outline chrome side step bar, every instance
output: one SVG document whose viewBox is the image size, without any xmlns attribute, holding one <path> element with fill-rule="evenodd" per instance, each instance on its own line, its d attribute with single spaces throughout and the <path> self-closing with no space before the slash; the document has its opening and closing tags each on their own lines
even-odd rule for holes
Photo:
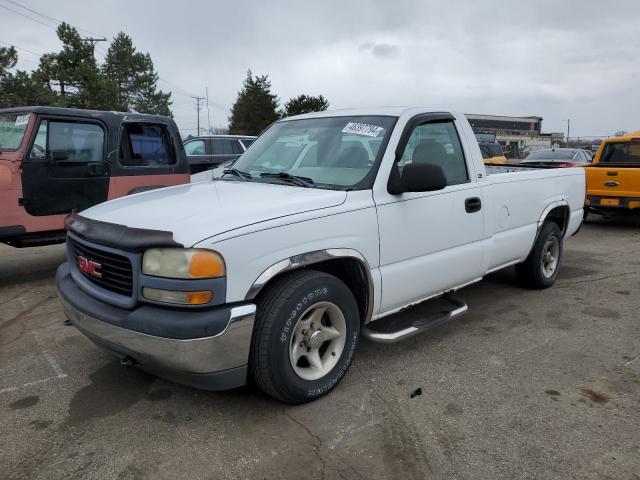
<svg viewBox="0 0 640 480">
<path fill-rule="evenodd" d="M 382 331 L 371 327 L 379 322 L 373 322 L 368 325 L 361 328 L 361 333 L 365 338 L 378 343 L 395 343 L 413 336 L 419 333 L 436 327 L 464 313 L 468 310 L 468 306 L 464 300 L 448 295 L 436 300 L 443 300 L 451 304 L 447 308 L 442 310 L 435 315 L 423 317 L 413 320 L 407 327 L 392 331 Z M 403 312 L 395 315 L 401 315 L 405 312 Z"/>
</svg>

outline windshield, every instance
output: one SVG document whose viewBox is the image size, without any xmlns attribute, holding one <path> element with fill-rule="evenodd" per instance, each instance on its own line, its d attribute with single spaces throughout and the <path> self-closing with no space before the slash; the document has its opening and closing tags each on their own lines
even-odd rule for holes
<svg viewBox="0 0 640 480">
<path fill-rule="evenodd" d="M 576 151 L 572 150 L 540 150 L 534 153 L 533 153 L 526 158 L 526 160 L 573 160 L 574 156 L 576 155 Z"/>
<path fill-rule="evenodd" d="M 0 114 L 0 151 L 9 151 L 18 149 L 24 136 L 29 120 L 29 114 L 24 114 L 16 113 L 14 114 Z"/>
<path fill-rule="evenodd" d="M 381 146 L 386 142 L 396 121 L 396 117 L 378 116 L 345 116 L 343 117 L 317 118 L 283 121 L 275 124 L 257 139 L 232 167 L 236 170 L 251 175 L 250 180 L 259 179 L 281 183 L 287 175 L 301 177 L 311 181 L 314 187 L 337 188 L 367 188 L 375 172 L 374 167 L 382 154 Z M 274 179 L 272 174 L 284 174 Z"/>
<path fill-rule="evenodd" d="M 602 163 L 629 163 L 640 164 L 640 142 L 609 142 L 604 148 L 600 161 Z"/>
</svg>

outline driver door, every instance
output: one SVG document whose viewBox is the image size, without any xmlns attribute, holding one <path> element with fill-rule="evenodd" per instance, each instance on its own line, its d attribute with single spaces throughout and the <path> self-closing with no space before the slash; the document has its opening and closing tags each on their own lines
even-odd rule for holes
<svg viewBox="0 0 640 480">
<path fill-rule="evenodd" d="M 395 195 L 388 193 L 387 188 L 375 190 L 374 197 L 377 209 L 380 237 L 380 270 L 382 281 L 381 313 L 397 309 L 470 282 L 481 277 L 484 225 L 481 190 L 473 178 L 471 165 L 463 150 L 453 118 L 443 118 L 418 124 L 407 131 L 408 139 L 394 166 L 401 172 L 404 165 L 411 163 L 426 163 L 439 165 L 443 169 L 447 179 L 447 186 L 442 190 L 418 193 L 412 192 Z"/>
<path fill-rule="evenodd" d="M 40 216 L 69 213 L 74 210 L 81 211 L 91 206 L 107 200 L 109 181 L 109 171 L 105 162 L 105 150 L 106 132 L 104 126 L 99 122 L 62 118 L 46 118 L 41 118 L 30 148 L 22 163 L 22 185 L 23 193 L 22 204 L 29 215 Z"/>
</svg>

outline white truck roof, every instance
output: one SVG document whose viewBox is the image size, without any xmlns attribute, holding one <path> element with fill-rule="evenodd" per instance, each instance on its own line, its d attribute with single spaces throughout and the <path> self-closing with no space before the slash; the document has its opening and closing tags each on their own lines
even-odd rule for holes
<svg viewBox="0 0 640 480">
<path fill-rule="evenodd" d="M 415 114 L 435 112 L 446 112 L 454 114 L 458 113 L 453 109 L 447 108 L 419 107 L 397 106 L 384 106 L 382 107 L 376 107 L 328 110 L 320 112 L 314 112 L 285 118 L 284 121 L 295 119 L 346 116 L 392 116 L 399 117 L 405 114 Z"/>
</svg>

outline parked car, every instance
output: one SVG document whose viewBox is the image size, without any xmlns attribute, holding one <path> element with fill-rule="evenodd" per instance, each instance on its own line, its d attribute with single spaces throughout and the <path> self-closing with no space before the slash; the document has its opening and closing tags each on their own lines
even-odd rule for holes
<svg viewBox="0 0 640 480">
<path fill-rule="evenodd" d="M 603 141 L 595 156 L 592 164 L 586 169 L 587 187 L 587 194 L 586 203 L 587 211 L 603 214 L 640 212 L 640 130 L 627 135 L 609 138 Z"/>
<path fill-rule="evenodd" d="M 160 116 L 47 107 L 22 107 L 0 110 L 0 224 L 0 242 L 19 247 L 59 243 L 65 240 L 64 217 L 72 211 L 80 211 L 105 201 L 146 190 L 189 182 L 190 174 L 178 130 L 172 119 Z"/>
<path fill-rule="evenodd" d="M 485 164 L 504 164 L 508 163 L 507 157 L 504 154 L 502 148 L 500 144 L 496 142 L 479 142 L 479 147 Z"/>
<path fill-rule="evenodd" d="M 336 386 L 349 368 L 360 337 L 383 343 L 398 341 L 440 324 L 468 310 L 464 301 L 451 293 L 479 280 L 487 273 L 515 264 L 520 278 L 533 288 L 549 288 L 557 278 L 563 254 L 563 242 L 577 231 L 582 221 L 585 190 L 584 168 L 540 169 L 515 166 L 485 166 L 471 127 L 463 114 L 414 108 L 382 108 L 321 112 L 286 118 L 274 123 L 221 178 L 117 200 L 69 217 L 68 261 L 57 270 L 57 288 L 68 318 L 82 333 L 126 362 L 175 381 L 207 389 L 226 389 L 243 385 L 249 378 L 270 395 L 288 403 L 301 403 L 316 399 Z M 408 316 L 387 325 L 383 319 L 416 303 L 438 298 L 444 305 L 432 316 Z M 272 154 L 290 148 L 282 159 Z"/>
<path fill-rule="evenodd" d="M 551 148 L 538 150 L 531 154 L 521 161 L 522 164 L 551 167 L 570 167 L 583 166 L 591 162 L 591 155 L 586 151 L 581 149 L 565 148 Z"/>
<path fill-rule="evenodd" d="M 193 137 L 184 141 L 184 146 L 192 175 L 213 168 L 222 163 L 237 159 L 253 142 L 257 138 L 252 136 L 220 135 L 210 136 Z"/>
</svg>

